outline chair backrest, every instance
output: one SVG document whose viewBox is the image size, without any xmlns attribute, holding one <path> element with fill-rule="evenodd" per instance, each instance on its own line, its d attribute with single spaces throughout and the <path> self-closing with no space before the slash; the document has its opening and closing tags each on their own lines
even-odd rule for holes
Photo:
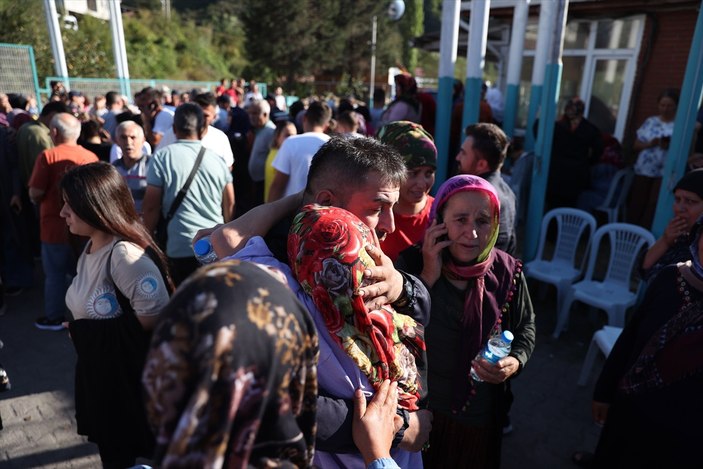
<svg viewBox="0 0 703 469">
<path fill-rule="evenodd" d="M 613 176 L 608 192 L 605 199 L 600 207 L 613 209 L 621 207 L 624 203 L 629 192 L 634 176 L 634 172 L 632 168 L 628 167 L 617 171 Z"/>
<path fill-rule="evenodd" d="M 595 233 L 593 237 L 587 270 L 584 278 L 592 281 L 597 261 L 604 241 L 608 239 L 610 246 L 610 253 L 607 266 L 607 270 L 603 282 L 617 284 L 624 288 L 630 290 L 633 271 L 639 254 L 653 245 L 655 241 L 654 235 L 643 227 L 625 223 L 612 223 L 601 226 Z"/>
<path fill-rule="evenodd" d="M 585 211 L 573 208 L 568 208 L 564 207 L 551 210 L 545 214 L 542 223 L 539 244 L 536 259 L 543 259 L 543 252 L 548 229 L 551 222 L 555 220 L 557 224 L 557 237 L 554 252 L 552 259 L 553 262 L 562 262 L 574 267 L 576 253 L 581 239 L 587 228 L 589 237 L 593 235 L 596 229 L 597 223 L 594 217 L 589 213 Z"/>
</svg>

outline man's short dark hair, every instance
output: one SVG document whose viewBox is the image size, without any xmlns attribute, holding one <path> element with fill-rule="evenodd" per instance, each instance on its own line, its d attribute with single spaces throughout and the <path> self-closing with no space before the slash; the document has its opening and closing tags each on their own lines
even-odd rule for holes
<svg viewBox="0 0 703 469">
<path fill-rule="evenodd" d="M 500 168 L 504 161 L 506 156 L 509 142 L 504 132 L 497 125 L 489 123 L 479 123 L 470 125 L 464 130 L 467 137 L 473 137 L 473 149 L 479 152 L 488 164 L 490 171 L 496 171 Z"/>
<path fill-rule="evenodd" d="M 393 148 L 370 138 L 352 138 L 334 137 L 322 145 L 313 158 L 309 170 L 306 191 L 307 195 L 313 195 L 323 189 L 329 189 L 336 193 L 341 195 L 365 186 L 369 174 L 376 173 L 380 175 L 382 185 L 391 184 L 399 187 L 406 179 L 406 168 L 402 156 Z"/>
<path fill-rule="evenodd" d="M 151 87 L 144 87 L 139 93 L 140 97 L 150 102 L 156 102 L 160 104 L 162 103 L 163 95 L 161 91 L 155 88 Z"/>
<path fill-rule="evenodd" d="M 14 108 L 26 110 L 28 105 L 28 101 L 27 97 L 21 94 L 17 93 L 8 93 L 7 95 L 10 105 Z"/>
<path fill-rule="evenodd" d="M 232 105 L 231 104 L 231 97 L 228 95 L 224 94 L 217 97 L 216 100 L 217 105 L 224 104 Z"/>
<path fill-rule="evenodd" d="M 106 101 L 106 107 L 109 107 L 108 108 L 117 103 L 117 101 L 120 96 L 118 92 L 114 91 L 110 91 L 105 94 Z"/>
<path fill-rule="evenodd" d="M 305 114 L 305 118 L 311 126 L 324 126 L 328 124 L 332 115 L 332 111 L 326 102 L 322 101 L 313 101 L 308 107 Z"/>
<path fill-rule="evenodd" d="M 185 103 L 176 108 L 173 121 L 174 131 L 178 137 L 179 135 L 191 137 L 199 135 L 204 126 L 204 117 L 202 109 L 199 105 L 192 103 Z"/>
<path fill-rule="evenodd" d="M 53 113 L 70 113 L 68 106 L 64 103 L 60 101 L 51 101 L 43 106 L 42 110 L 39 117 L 47 117 Z"/>
<path fill-rule="evenodd" d="M 210 106 L 217 107 L 217 99 L 213 92 L 209 92 L 202 93 L 196 94 L 194 98 L 192 98 L 192 102 L 194 102 L 203 108 Z"/>
</svg>

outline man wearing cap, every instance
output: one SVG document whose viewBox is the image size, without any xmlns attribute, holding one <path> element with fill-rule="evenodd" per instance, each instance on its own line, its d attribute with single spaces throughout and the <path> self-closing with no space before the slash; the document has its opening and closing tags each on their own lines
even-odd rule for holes
<svg viewBox="0 0 703 469">
<path fill-rule="evenodd" d="M 465 130 L 466 137 L 456 157 L 460 174 L 469 174 L 481 177 L 491 183 L 495 188 L 499 198 L 500 206 L 499 234 L 495 247 L 513 255 L 515 254 L 516 244 L 515 222 L 516 216 L 516 200 L 514 192 L 503 179 L 501 173 L 501 168 L 506 157 L 509 142 L 505 134 L 497 125 L 488 123 L 481 123 L 468 126 Z"/>
<path fill-rule="evenodd" d="M 428 194 L 435 182 L 437 151 L 431 135 L 421 125 L 408 121 L 399 121 L 387 124 L 380 129 L 377 136 L 381 142 L 390 146 L 399 152 L 404 159 L 407 171 L 407 179 L 400 187 L 398 203 L 393 206 L 393 211 L 395 223 L 395 231 L 389 233 L 381 243 L 381 247 L 384 253 L 394 261 L 403 250 L 421 241 L 428 225 L 430 209 L 434 199 Z"/>
</svg>

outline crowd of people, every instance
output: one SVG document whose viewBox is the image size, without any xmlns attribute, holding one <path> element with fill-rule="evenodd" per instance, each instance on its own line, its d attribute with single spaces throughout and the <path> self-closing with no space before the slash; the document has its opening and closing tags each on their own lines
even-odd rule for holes
<svg viewBox="0 0 703 469">
<path fill-rule="evenodd" d="M 528 363 L 536 342 L 535 314 L 518 252 L 518 228 L 530 175 L 520 137 L 510 141 L 501 129 L 502 105 L 497 89 L 483 87 L 480 122 L 454 131 L 450 176 L 432 196 L 438 157 L 434 142 L 435 102 L 407 72 L 395 76 L 396 97 L 387 103 L 380 89 L 371 109 L 355 98 L 287 101 L 280 86 L 264 97 L 256 80 L 223 79 L 215 89 L 179 93 L 147 86 L 130 99 L 112 91 L 89 102 L 79 90 L 67 92 L 59 82 L 37 115 L 29 100 L 0 95 L 0 156 L 2 240 L 1 298 L 34 286 L 34 259 L 40 256 L 44 280 L 44 311 L 34 326 L 51 332 L 68 329 L 77 354 L 75 398 L 77 431 L 97 445 L 104 468 L 125 468 L 146 457 L 155 467 L 500 467 L 502 436 L 510 431 L 511 383 Z M 700 344 L 702 262 L 703 169 L 689 171 L 674 188 L 676 214 L 660 240 L 645 254 L 641 268 L 649 283 L 648 294 L 615 347 L 596 388 L 593 417 L 606 424 L 596 454 L 580 453 L 574 462 L 606 465 L 626 459 L 664 431 L 682 460 L 691 454 L 684 428 L 647 412 L 683 386 L 691 397 L 702 388 L 703 368 L 697 359 L 680 366 L 682 347 Z M 572 97 L 556 124 L 546 205 L 578 207 L 624 164 L 621 145 L 586 119 L 584 101 Z M 670 89 L 659 98 L 660 113 L 638 129 L 635 193 L 654 192 L 668 147 L 678 97 Z M 509 355 L 493 363 L 479 355 L 488 342 L 507 330 L 515 336 Z M 208 239 L 219 260 L 203 268 L 192 247 L 200 239 Z M 461 114 L 463 88 L 455 87 L 455 113 Z M 647 216 L 633 199 L 631 216 L 644 220 Z"/>
</svg>

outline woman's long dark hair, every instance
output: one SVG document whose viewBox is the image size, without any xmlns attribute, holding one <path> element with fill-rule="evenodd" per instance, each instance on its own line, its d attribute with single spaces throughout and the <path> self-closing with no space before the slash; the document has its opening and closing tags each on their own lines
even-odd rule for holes
<svg viewBox="0 0 703 469">
<path fill-rule="evenodd" d="M 130 190 L 123 178 L 111 164 L 102 162 L 76 166 L 68 171 L 61 180 L 60 187 L 63 198 L 77 216 L 90 226 L 103 232 L 116 236 L 139 246 L 146 251 L 150 249 L 156 256 L 150 256 L 164 276 L 164 280 L 169 291 L 173 290 L 166 257 L 156 244 L 137 214 Z"/>
</svg>

